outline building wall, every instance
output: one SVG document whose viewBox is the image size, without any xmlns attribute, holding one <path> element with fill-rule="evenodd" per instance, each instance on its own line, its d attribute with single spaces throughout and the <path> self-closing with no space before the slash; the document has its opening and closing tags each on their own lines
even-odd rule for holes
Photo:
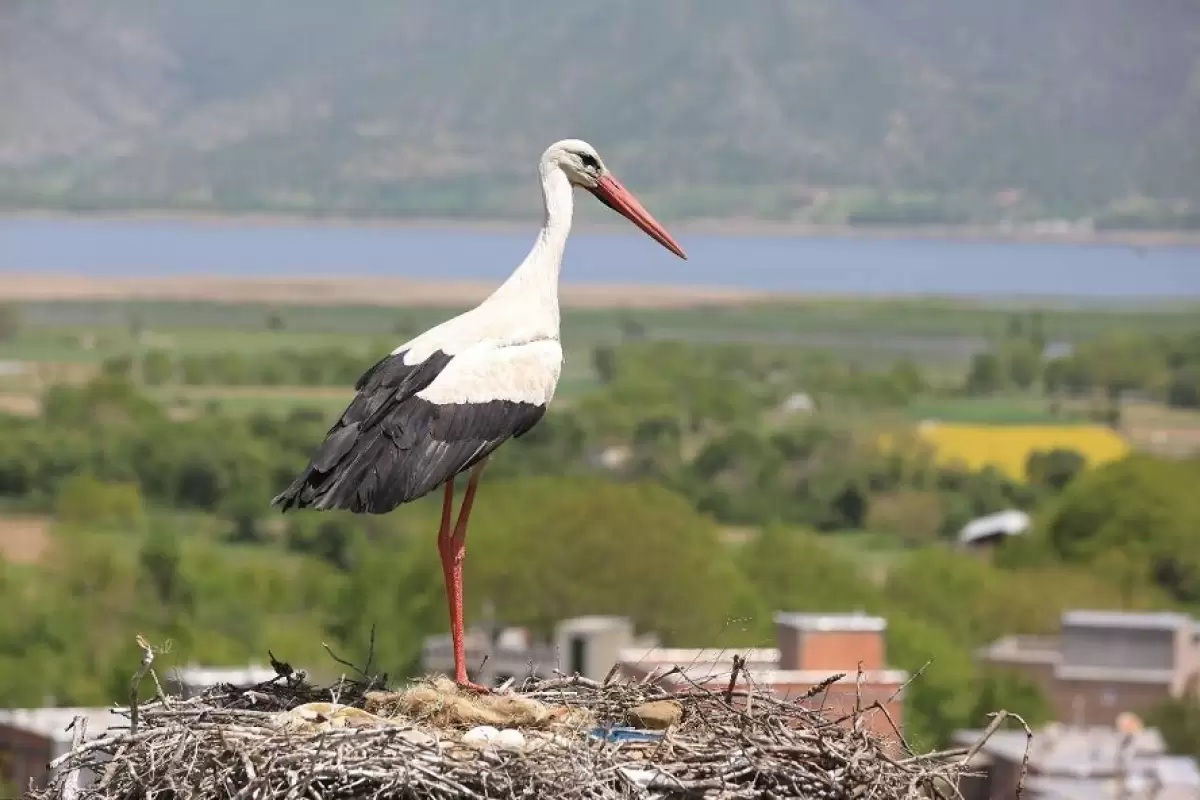
<svg viewBox="0 0 1200 800">
<path fill-rule="evenodd" d="M 53 759 L 54 755 L 51 741 L 35 734 L 5 725 L 0 725 L 0 774 L 18 789 L 25 792 L 31 779 L 39 786 L 43 785 L 46 775 L 47 764 Z"/>
<path fill-rule="evenodd" d="M 1126 711 L 1145 714 L 1171 697 L 1171 687 L 1167 684 L 1132 683 L 1126 682 L 1058 679 L 1048 696 L 1057 719 L 1067 723 L 1112 726 L 1119 712 Z"/>
<path fill-rule="evenodd" d="M 1176 667 L 1181 630 L 1090 626 L 1063 624 L 1061 634 L 1061 652 L 1063 665 L 1117 668 L 1171 670 Z"/>
<path fill-rule="evenodd" d="M 986 782 L 987 800 L 1014 800 L 1018 797 L 1017 790 L 1020 780 L 1020 764 L 997 759 L 989 769 Z"/>
<path fill-rule="evenodd" d="M 1036 684 L 1047 699 L 1053 701 L 1058 685 L 1054 664 L 1050 663 L 1033 663 L 1026 661 L 1011 661 L 997 658 L 983 660 L 989 666 L 1008 671 L 1021 676 Z"/>
<path fill-rule="evenodd" d="M 829 687 L 813 697 L 802 701 L 802 705 L 819 712 L 828 719 L 833 720 L 852 715 L 857 704 L 864 711 L 877 702 L 885 709 L 897 728 L 903 733 L 904 719 L 903 693 L 897 694 L 898 685 L 891 683 L 865 683 L 859 688 L 850 679 Z M 866 729 L 882 737 L 894 738 L 896 732 L 886 716 L 877 710 L 866 714 Z M 778 698 L 797 701 L 813 688 L 811 684 L 777 684 L 770 687 Z"/>
<path fill-rule="evenodd" d="M 632 645 L 634 640 L 632 624 L 627 620 L 614 618 L 601 621 L 592 620 L 566 621 L 556 629 L 555 648 L 563 671 L 569 674 L 576 672 L 586 677 L 596 680 L 603 679 L 618 661 L 621 650 Z"/>
<path fill-rule="evenodd" d="M 794 667 L 781 663 L 781 668 L 828 670 L 837 672 L 856 671 L 860 662 L 864 670 L 885 669 L 885 649 L 883 633 L 875 631 L 823 631 L 802 633 L 802 648 L 798 656 L 800 662 Z"/>
</svg>

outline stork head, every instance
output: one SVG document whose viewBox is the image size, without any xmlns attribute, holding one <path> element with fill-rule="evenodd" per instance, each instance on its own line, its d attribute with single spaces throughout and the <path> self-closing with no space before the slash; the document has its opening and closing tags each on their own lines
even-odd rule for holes
<svg viewBox="0 0 1200 800">
<path fill-rule="evenodd" d="M 585 189 L 607 206 L 626 218 L 674 254 L 686 260 L 686 254 L 659 222 L 651 215 L 630 191 L 623 186 L 609 170 L 593 146 L 579 139 L 565 139 L 551 145 L 543 155 L 542 164 L 555 166 L 563 171 L 572 185 Z"/>
</svg>

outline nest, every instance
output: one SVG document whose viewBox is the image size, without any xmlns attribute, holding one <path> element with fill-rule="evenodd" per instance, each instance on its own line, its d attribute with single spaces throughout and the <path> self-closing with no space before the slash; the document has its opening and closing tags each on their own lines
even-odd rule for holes
<svg viewBox="0 0 1200 800">
<path fill-rule="evenodd" d="M 593 681 L 575 676 L 531 681 L 485 697 L 463 694 L 444 679 L 425 679 L 398 691 L 382 691 L 366 680 L 317 689 L 291 671 L 275 680 L 248 688 L 219 686 L 194 699 L 175 699 L 165 696 L 130 713 L 130 725 L 87 741 L 77 732 L 74 748 L 51 764 L 50 780 L 33 798 L 183 798 L 669 798 L 694 797 L 898 799 L 957 795 L 955 785 L 974 749 L 913 756 L 896 738 L 876 736 L 866 729 L 869 715 L 887 712 L 879 706 L 840 720 L 829 719 L 801 703 L 780 700 L 759 692 L 691 685 L 686 691 L 668 691 L 653 681 Z"/>
</svg>

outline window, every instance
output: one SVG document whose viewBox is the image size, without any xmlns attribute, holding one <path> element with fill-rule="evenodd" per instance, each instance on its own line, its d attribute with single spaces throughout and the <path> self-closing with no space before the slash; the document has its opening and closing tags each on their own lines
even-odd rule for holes
<svg viewBox="0 0 1200 800">
<path fill-rule="evenodd" d="M 585 668 L 586 650 L 586 638 L 580 635 L 575 635 L 570 638 L 568 673 L 583 673 Z"/>
</svg>

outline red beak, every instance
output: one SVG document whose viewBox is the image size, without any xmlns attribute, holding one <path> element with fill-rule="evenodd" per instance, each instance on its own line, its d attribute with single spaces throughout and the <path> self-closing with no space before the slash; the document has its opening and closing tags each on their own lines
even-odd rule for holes
<svg viewBox="0 0 1200 800">
<path fill-rule="evenodd" d="M 590 190 L 599 200 L 629 220 L 675 255 L 685 260 L 688 258 L 682 249 L 662 226 L 622 184 L 613 175 L 605 175 L 599 179 L 596 186 Z"/>
</svg>

